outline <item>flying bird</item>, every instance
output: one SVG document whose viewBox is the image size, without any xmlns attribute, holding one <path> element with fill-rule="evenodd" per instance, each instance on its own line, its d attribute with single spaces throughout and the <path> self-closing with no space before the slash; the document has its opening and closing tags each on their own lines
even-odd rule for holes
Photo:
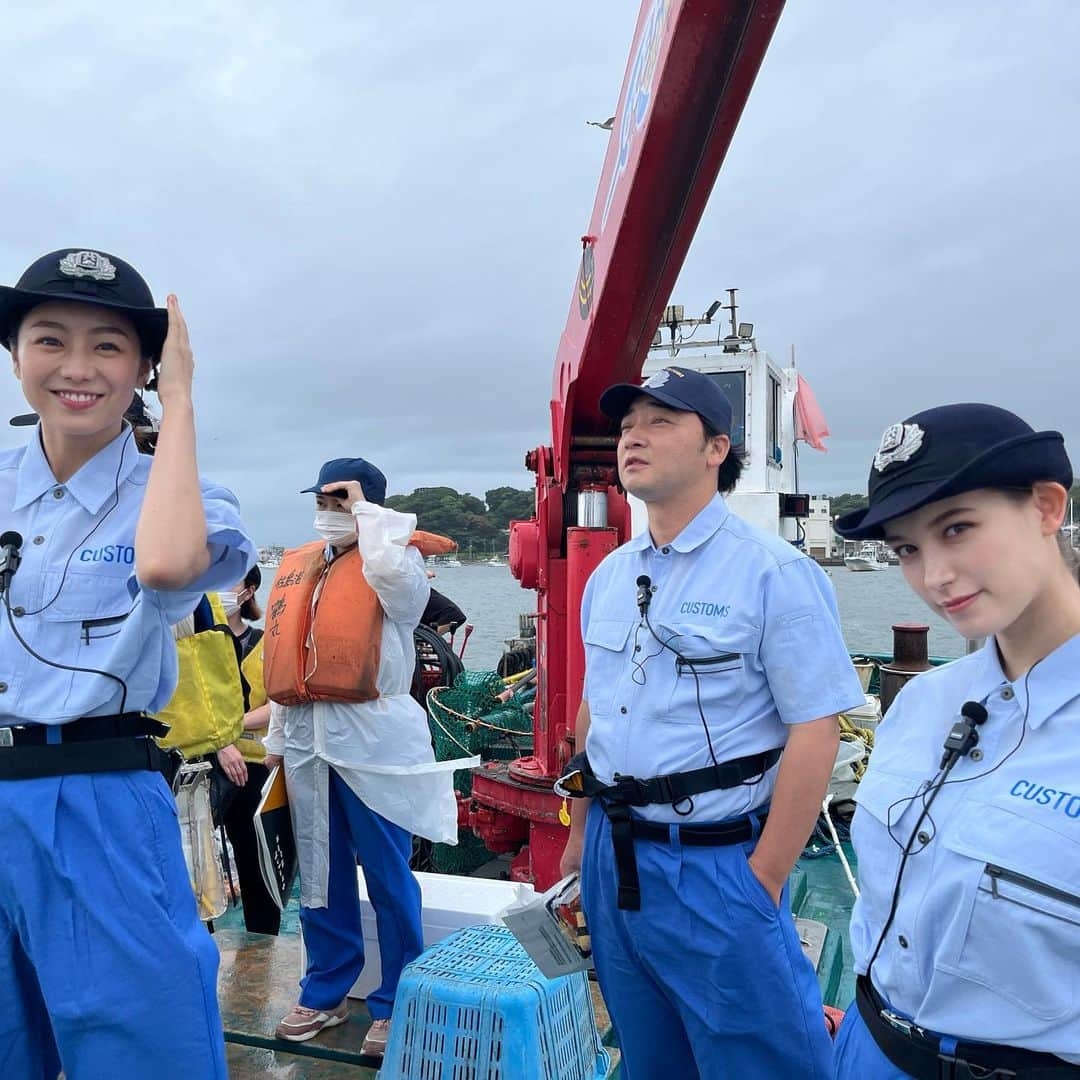
<svg viewBox="0 0 1080 1080">
<path fill-rule="evenodd" d="M 594 126 L 608 131 L 612 131 L 616 116 L 611 116 L 605 122 L 586 121 L 586 124 L 590 126 Z"/>
</svg>

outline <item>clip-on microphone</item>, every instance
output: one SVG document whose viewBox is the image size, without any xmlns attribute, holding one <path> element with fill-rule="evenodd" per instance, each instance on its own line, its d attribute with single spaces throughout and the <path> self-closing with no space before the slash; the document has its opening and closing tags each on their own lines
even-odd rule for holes
<svg viewBox="0 0 1080 1080">
<path fill-rule="evenodd" d="M 961 717 L 952 727 L 944 743 L 944 751 L 940 765 L 941 769 L 950 768 L 959 758 L 967 755 L 979 742 L 977 727 L 986 721 L 989 714 L 982 703 L 967 701 L 960 708 Z"/>
<path fill-rule="evenodd" d="M 636 601 L 641 616 L 646 617 L 652 594 L 650 577 L 646 575 L 640 575 L 636 581 L 637 588 Z"/>
<path fill-rule="evenodd" d="M 16 531 L 6 531 L 0 537 L 0 595 L 4 595 L 10 586 L 11 581 L 21 561 L 21 546 L 24 538 Z"/>
</svg>

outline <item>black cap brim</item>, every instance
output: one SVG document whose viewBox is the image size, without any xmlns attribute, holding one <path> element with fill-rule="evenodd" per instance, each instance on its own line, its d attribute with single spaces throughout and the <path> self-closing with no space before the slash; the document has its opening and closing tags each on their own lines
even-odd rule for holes
<svg viewBox="0 0 1080 1080">
<path fill-rule="evenodd" d="M 843 515 L 834 522 L 834 532 L 846 539 L 883 539 L 886 523 L 942 499 L 982 488 L 1019 489 L 1040 481 L 1053 481 L 1070 490 L 1073 480 L 1072 467 L 1065 450 L 1063 437 L 1059 432 L 1045 431 L 1016 437 L 989 448 L 951 476 L 942 480 L 904 487 L 867 508 Z"/>
<path fill-rule="evenodd" d="M 684 401 L 667 394 L 660 388 L 625 383 L 611 386 L 603 392 L 599 400 L 600 411 L 616 422 L 621 420 L 627 413 L 633 400 L 640 395 L 647 396 L 670 408 L 682 411 L 692 412 L 696 411 Z"/>
<path fill-rule="evenodd" d="M 145 355 L 159 357 L 168 332 L 168 311 L 160 308 L 134 307 L 114 302 L 96 295 L 58 294 L 41 291 L 23 290 L 8 286 L 0 286 L 0 344 L 9 348 L 9 340 L 13 324 L 36 306 L 46 303 L 71 301 L 90 304 L 121 312 L 134 322 Z"/>
</svg>

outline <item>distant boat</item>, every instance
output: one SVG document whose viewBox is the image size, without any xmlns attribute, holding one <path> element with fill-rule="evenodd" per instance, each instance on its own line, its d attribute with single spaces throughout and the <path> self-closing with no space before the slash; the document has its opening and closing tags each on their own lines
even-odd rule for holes
<svg viewBox="0 0 1080 1080">
<path fill-rule="evenodd" d="M 284 548 L 278 545 L 266 545 L 258 549 L 257 554 L 257 562 L 260 567 L 272 569 L 278 567 L 284 552 Z"/>
<path fill-rule="evenodd" d="M 429 568 L 462 567 L 461 561 L 452 555 L 434 555 L 427 558 L 426 563 Z"/>
<path fill-rule="evenodd" d="M 857 554 L 845 557 L 844 561 L 847 568 L 853 571 L 860 572 L 883 570 L 887 569 L 887 563 L 881 560 L 879 548 L 874 544 L 868 543 L 861 546 Z"/>
<path fill-rule="evenodd" d="M 488 565 L 499 566 L 503 566 L 507 564 L 506 558 L 495 553 L 492 557 L 485 561 Z"/>
</svg>

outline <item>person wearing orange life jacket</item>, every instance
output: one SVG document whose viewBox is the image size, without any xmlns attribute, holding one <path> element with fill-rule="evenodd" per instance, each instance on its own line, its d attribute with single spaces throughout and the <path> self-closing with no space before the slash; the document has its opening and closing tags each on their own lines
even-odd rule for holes
<svg viewBox="0 0 1080 1080">
<path fill-rule="evenodd" d="M 422 951 L 421 894 L 408 865 L 413 833 L 444 844 L 457 842 L 457 810 L 452 784 L 453 770 L 479 765 L 478 758 L 436 763 L 425 713 L 409 694 L 415 659 L 413 634 L 430 596 L 422 555 L 453 550 L 452 540 L 415 532 L 416 516 L 384 508 L 386 477 L 368 461 L 358 458 L 327 461 L 310 491 L 316 495 L 315 529 L 323 539 L 284 554 L 269 598 L 264 641 L 264 677 L 271 708 L 266 764 L 269 769 L 284 761 L 301 877 L 301 921 L 308 962 L 297 1004 L 275 1029 L 278 1037 L 302 1042 L 347 1019 L 347 993 L 364 966 L 364 953 L 356 864 L 361 864 L 377 917 L 382 983 L 366 1000 L 374 1022 L 364 1044 L 364 1053 L 379 1056 L 385 1049 L 400 970 Z"/>
</svg>

